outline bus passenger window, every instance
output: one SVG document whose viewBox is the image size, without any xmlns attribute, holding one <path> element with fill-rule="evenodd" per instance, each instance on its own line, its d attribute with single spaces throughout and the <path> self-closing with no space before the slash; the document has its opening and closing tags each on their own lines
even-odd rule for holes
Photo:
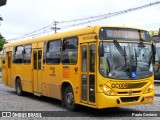
<svg viewBox="0 0 160 120">
<path fill-rule="evenodd" d="M 46 63 L 49 64 L 59 64 L 60 63 L 61 49 L 61 40 L 53 40 L 55 41 L 51 41 L 47 43 L 47 48 Z"/>
<path fill-rule="evenodd" d="M 63 46 L 62 59 L 62 63 L 67 64 L 76 64 L 77 62 L 77 57 L 78 45 L 78 41 L 76 37 L 72 37 L 74 38 L 68 38 L 63 41 Z"/>
<path fill-rule="evenodd" d="M 23 62 L 23 46 L 19 46 L 15 47 L 15 49 L 14 54 L 15 52 L 14 59 L 14 63 L 18 63 L 19 64 Z"/>
<path fill-rule="evenodd" d="M 25 45 L 24 48 L 24 63 L 27 64 L 31 63 L 31 54 L 32 48 L 31 50 L 32 46 L 30 45 Z"/>
</svg>

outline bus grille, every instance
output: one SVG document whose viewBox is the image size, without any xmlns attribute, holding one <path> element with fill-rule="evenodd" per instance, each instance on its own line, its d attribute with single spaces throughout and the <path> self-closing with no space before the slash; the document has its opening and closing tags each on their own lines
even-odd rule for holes
<svg viewBox="0 0 160 120">
<path fill-rule="evenodd" d="M 147 82 L 143 82 L 141 83 L 128 83 L 128 89 L 139 88 L 140 88 L 147 84 Z"/>
<path fill-rule="evenodd" d="M 124 102 L 133 102 L 138 101 L 139 97 L 120 97 L 121 101 Z"/>
<path fill-rule="evenodd" d="M 116 92 L 119 94 L 129 94 L 127 90 L 126 92 Z M 140 91 L 132 91 L 133 94 L 136 94 L 137 92 L 137 94 L 142 92 Z"/>
</svg>

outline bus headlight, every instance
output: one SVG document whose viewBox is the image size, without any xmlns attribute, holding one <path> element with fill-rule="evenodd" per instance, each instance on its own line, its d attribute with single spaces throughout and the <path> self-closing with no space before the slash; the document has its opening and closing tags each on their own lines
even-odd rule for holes
<svg viewBox="0 0 160 120">
<path fill-rule="evenodd" d="M 102 91 L 107 95 L 115 95 L 115 94 L 110 88 L 105 85 L 99 84 L 101 85 L 99 85 Z"/>
<path fill-rule="evenodd" d="M 115 94 L 109 87 L 105 86 L 103 88 L 103 92 L 108 95 L 115 95 Z"/>
<path fill-rule="evenodd" d="M 154 87 L 152 84 L 145 90 L 145 92 L 143 93 L 148 94 L 146 93 L 151 93 L 153 91 Z"/>
</svg>

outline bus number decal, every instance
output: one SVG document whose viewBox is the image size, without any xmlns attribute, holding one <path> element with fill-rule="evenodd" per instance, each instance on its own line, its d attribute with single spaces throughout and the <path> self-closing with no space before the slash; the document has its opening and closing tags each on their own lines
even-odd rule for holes
<svg viewBox="0 0 160 120">
<path fill-rule="evenodd" d="M 55 71 L 55 67 L 50 67 L 51 73 L 51 74 L 48 75 L 50 76 L 56 76 Z"/>
</svg>

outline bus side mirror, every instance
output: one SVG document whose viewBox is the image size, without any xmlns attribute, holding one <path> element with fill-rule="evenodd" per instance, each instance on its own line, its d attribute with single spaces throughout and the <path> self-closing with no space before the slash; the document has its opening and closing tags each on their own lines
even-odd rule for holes
<svg viewBox="0 0 160 120">
<path fill-rule="evenodd" d="M 104 50 L 102 45 L 100 45 L 98 49 L 99 57 L 104 57 Z"/>
<path fill-rule="evenodd" d="M 153 43 L 152 46 L 152 50 L 153 60 L 153 64 L 155 64 L 155 57 L 156 51 L 156 47 Z"/>
<path fill-rule="evenodd" d="M 156 54 L 156 47 L 154 45 L 154 54 Z"/>
</svg>

